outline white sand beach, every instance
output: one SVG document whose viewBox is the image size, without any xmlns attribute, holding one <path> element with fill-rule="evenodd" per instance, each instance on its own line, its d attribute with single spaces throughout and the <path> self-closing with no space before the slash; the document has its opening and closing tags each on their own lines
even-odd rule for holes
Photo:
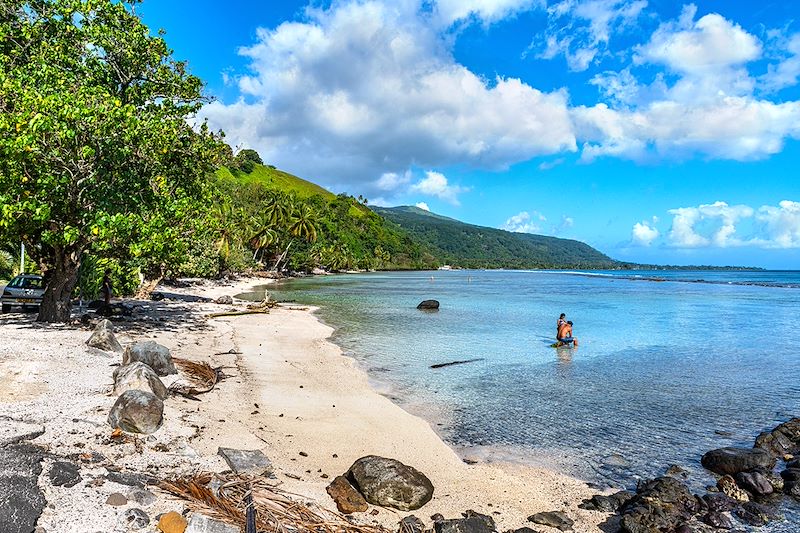
<svg viewBox="0 0 800 533">
<path fill-rule="evenodd" d="M 45 432 L 32 442 L 48 450 L 39 482 L 48 503 L 37 524 L 46 532 L 85 533 L 127 530 L 121 516 L 128 507 L 143 507 L 134 501 L 119 507 L 105 503 L 111 493 L 129 494 L 132 488 L 107 479 L 108 472 L 145 473 L 159 479 L 202 470 L 220 472 L 229 468 L 217 453 L 218 446 L 262 450 L 272 462 L 281 487 L 331 510 L 335 505 L 324 489 L 334 477 L 345 472 L 356 459 L 369 454 L 394 458 L 427 474 L 435 488 L 433 500 L 414 513 L 430 526 L 433 513 L 456 519 L 468 508 L 494 517 L 499 532 L 528 525 L 545 532 L 557 530 L 527 522 L 526 517 L 540 511 L 564 511 L 575 521 L 574 531 L 595 532 L 608 515 L 577 508 L 581 500 L 597 492 L 582 481 L 548 470 L 504 463 L 467 464 L 441 440 L 427 422 L 406 412 L 370 387 L 366 374 L 329 339 L 333 329 L 321 323 L 309 309 L 281 306 L 267 314 L 206 318 L 209 312 L 244 308 L 240 300 L 231 305 L 186 301 L 191 296 L 214 298 L 220 295 L 235 295 L 266 280 L 250 278 L 227 284 L 207 282 L 184 289 L 160 288 L 169 298 L 160 302 L 130 301 L 141 308 L 134 319 L 114 323 L 121 344 L 152 339 L 170 348 L 173 356 L 224 366 L 228 377 L 198 402 L 172 396 L 165 401 L 165 423 L 156 433 L 126 442 L 115 442 L 105 418 L 114 402 L 111 373 L 122 357 L 90 349 L 84 344 L 92 329 L 35 324 L 33 315 L 0 315 L 0 333 L 6 340 L 0 347 L 0 416 L 42 425 Z M 73 487 L 54 487 L 47 476 L 52 463 L 64 459 L 80 464 L 81 481 Z M 144 531 L 157 531 L 155 516 L 168 511 L 184 512 L 186 504 L 150 487 L 158 500 L 144 508 L 151 521 Z M 357 521 L 378 523 L 395 530 L 400 519 L 411 513 L 371 506 L 370 512 L 355 514 Z M 95 463 L 85 462 L 89 451 L 99 452 L 106 458 Z M 175 377 L 163 378 L 167 386 Z"/>
</svg>

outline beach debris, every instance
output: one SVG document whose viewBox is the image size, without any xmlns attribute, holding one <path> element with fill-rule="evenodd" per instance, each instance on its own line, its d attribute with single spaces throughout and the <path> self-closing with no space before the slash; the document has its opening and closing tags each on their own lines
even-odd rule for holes
<svg viewBox="0 0 800 533">
<path fill-rule="evenodd" d="M 414 468 L 394 459 L 371 455 L 360 458 L 355 461 L 346 474 L 347 478 L 369 503 L 376 505 L 394 508 L 405 511 L 418 509 L 431 500 L 434 490 L 432 483 L 426 476 Z"/>
<path fill-rule="evenodd" d="M 42 461 L 44 454 L 42 449 L 27 442 L 23 443 L 19 442 L 0 447 L 0 531 L 19 533 L 33 531 L 37 521 L 47 503 L 37 482 L 42 470 Z"/>
<path fill-rule="evenodd" d="M 232 348 L 228 350 L 223 352 L 218 352 L 213 355 L 219 355 L 238 354 L 242 354 L 242 352 L 234 348 Z"/>
<path fill-rule="evenodd" d="M 216 298 L 213 302 L 213 303 L 223 305 L 231 305 L 235 302 L 233 302 L 233 298 L 229 295 L 223 295 Z"/>
<path fill-rule="evenodd" d="M 621 508 L 622 518 L 620 524 L 622 533 L 637 533 L 645 531 L 672 531 L 691 519 L 699 509 L 698 501 L 683 483 L 671 477 L 660 477 L 641 483 L 636 494 Z"/>
<path fill-rule="evenodd" d="M 188 523 L 184 517 L 179 513 L 175 511 L 171 511 L 162 515 L 159 519 L 157 527 L 162 533 L 184 533 L 187 527 Z"/>
<path fill-rule="evenodd" d="M 120 395 L 127 390 L 141 390 L 150 392 L 163 401 L 168 395 L 168 391 L 159 377 L 153 369 L 140 361 L 137 361 L 132 363 L 118 367 L 113 371 L 114 389 L 114 394 Z"/>
<path fill-rule="evenodd" d="M 236 316 L 252 314 L 264 314 L 269 313 L 270 309 L 279 306 L 278 302 L 272 300 L 271 301 L 267 295 L 264 300 L 258 303 L 247 305 L 247 309 L 234 311 L 210 313 L 206 316 L 209 318 L 214 318 L 226 316 Z"/>
<path fill-rule="evenodd" d="M 130 529 L 137 530 L 144 528 L 150 523 L 150 519 L 147 513 L 141 509 L 137 508 L 128 508 L 125 512 L 121 520 L 124 525 Z"/>
<path fill-rule="evenodd" d="M 423 521 L 419 518 L 414 515 L 409 515 L 400 520 L 398 524 L 398 533 L 424 533 L 425 529 L 425 525 Z"/>
<path fill-rule="evenodd" d="M 439 301 L 431 299 L 427 300 L 424 300 L 417 305 L 417 309 L 422 310 L 438 310 L 440 306 Z"/>
<path fill-rule="evenodd" d="M 194 396 L 209 392 L 214 389 L 217 383 L 223 380 L 226 376 L 222 371 L 222 367 L 213 367 L 205 361 L 197 362 L 175 357 L 172 362 L 191 380 L 191 384 L 180 381 L 174 382 L 169 388 L 170 392 L 198 401 L 200 400 Z"/>
<path fill-rule="evenodd" d="M 470 510 L 468 510 L 462 513 L 463 518 L 453 519 L 440 519 L 434 521 L 434 533 L 492 533 L 496 531 L 496 526 L 493 518 L 489 516 Z"/>
<path fill-rule="evenodd" d="M 164 404 L 155 394 L 141 390 L 127 390 L 120 395 L 108 415 L 107 422 L 112 428 L 119 428 L 126 432 L 150 434 L 156 431 L 162 425 Z"/>
<path fill-rule="evenodd" d="M 337 476 L 326 488 L 327 492 L 336 504 L 338 511 L 344 514 L 349 514 L 367 511 L 369 507 L 367 502 L 364 498 L 350 483 L 344 476 Z"/>
<path fill-rule="evenodd" d="M 128 502 L 127 498 L 123 494 L 116 492 L 109 495 L 105 503 L 112 506 L 125 506 Z"/>
<path fill-rule="evenodd" d="M 138 361 L 150 367 L 160 376 L 165 376 L 178 373 L 173 362 L 170 352 L 168 348 L 153 341 L 141 341 L 129 346 L 125 349 L 123 357 L 123 366 Z"/>
<path fill-rule="evenodd" d="M 273 472 L 273 467 L 270 461 L 264 453 L 260 450 L 246 450 L 218 447 L 218 454 L 223 458 L 234 473 L 260 476 L 265 475 L 270 476 Z"/>
<path fill-rule="evenodd" d="M 85 343 L 89 346 L 101 350 L 111 352 L 122 352 L 123 348 L 117 340 L 114 334 L 114 329 L 112 324 L 107 318 L 98 323 L 90 337 Z"/>
<path fill-rule="evenodd" d="M 82 480 L 80 473 L 80 467 L 73 463 L 66 461 L 57 461 L 52 464 L 48 473 L 48 476 L 53 486 L 64 486 L 68 488 L 73 487 Z"/>
<path fill-rule="evenodd" d="M 720 475 L 733 475 L 740 472 L 744 472 L 759 468 L 770 469 L 774 466 L 775 461 L 768 452 L 759 448 L 743 448 L 727 447 L 709 451 L 702 456 L 701 461 L 702 466 L 711 471 Z"/>
<path fill-rule="evenodd" d="M 193 476 L 166 480 L 159 484 L 160 488 L 187 502 L 187 506 L 195 512 L 192 517 L 201 513 L 214 519 L 233 524 L 242 529 L 246 523 L 246 494 L 251 493 L 252 504 L 256 512 L 256 524 L 258 531 L 270 531 L 304 533 L 388 533 L 387 529 L 377 525 L 364 525 L 350 522 L 345 515 L 292 499 L 292 494 L 280 489 L 277 484 L 269 483 L 265 478 L 258 476 L 223 475 L 206 473 L 200 473 Z M 223 481 L 216 495 L 208 486 L 215 477 Z"/>
<path fill-rule="evenodd" d="M 240 533 L 241 529 L 238 525 L 232 524 L 221 520 L 217 520 L 199 513 L 192 513 L 185 533 Z"/>
<path fill-rule="evenodd" d="M 463 364 L 475 362 L 485 360 L 482 358 L 473 358 L 475 359 L 462 360 L 458 360 L 450 362 L 430 365 L 430 369 L 436 369 L 450 366 Z"/>
<path fill-rule="evenodd" d="M 534 523 L 551 527 L 558 529 L 561 531 L 571 531 L 574 523 L 563 511 L 550 511 L 548 512 L 540 512 L 528 517 L 528 520 Z"/>
</svg>

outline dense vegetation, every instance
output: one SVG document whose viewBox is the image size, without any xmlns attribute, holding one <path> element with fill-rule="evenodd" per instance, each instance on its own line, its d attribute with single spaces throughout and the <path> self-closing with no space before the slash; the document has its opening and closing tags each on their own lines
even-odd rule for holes
<svg viewBox="0 0 800 533">
<path fill-rule="evenodd" d="M 425 211 L 418 208 L 405 206 L 393 208 L 372 208 L 377 212 L 407 232 L 429 249 L 443 263 L 466 268 L 573 268 L 594 269 L 619 267 L 619 263 L 591 247 L 579 241 L 522 233 L 514 233 L 497 229 L 472 225 Z"/>
</svg>

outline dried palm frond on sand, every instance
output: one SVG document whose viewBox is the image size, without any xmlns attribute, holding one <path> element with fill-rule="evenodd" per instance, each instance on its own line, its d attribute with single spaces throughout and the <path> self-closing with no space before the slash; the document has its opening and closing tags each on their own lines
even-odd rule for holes
<svg viewBox="0 0 800 533">
<path fill-rule="evenodd" d="M 252 498 L 252 504 L 256 512 L 256 525 L 258 530 L 282 533 L 390 533 L 382 526 L 353 524 L 344 515 L 294 500 L 289 496 L 296 496 L 283 490 L 259 477 L 200 473 L 193 476 L 166 480 L 159 484 L 159 488 L 186 501 L 191 509 L 244 528 L 246 521 L 246 497 L 249 493 Z M 221 483 L 216 493 L 207 486 L 215 476 Z"/>
<path fill-rule="evenodd" d="M 189 379 L 192 383 L 187 383 L 183 381 L 177 381 L 169 387 L 170 392 L 194 399 L 193 396 L 211 391 L 219 381 L 221 381 L 225 376 L 221 369 L 212 367 L 205 361 L 199 362 L 192 361 L 180 358 L 173 358 L 174 363 Z"/>
</svg>

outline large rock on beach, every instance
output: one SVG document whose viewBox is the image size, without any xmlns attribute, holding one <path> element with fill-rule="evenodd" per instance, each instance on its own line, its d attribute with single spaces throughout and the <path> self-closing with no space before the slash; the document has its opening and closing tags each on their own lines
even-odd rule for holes
<svg viewBox="0 0 800 533">
<path fill-rule="evenodd" d="M 141 362 L 153 369 L 160 376 L 164 376 L 172 374 L 177 374 L 170 352 L 168 348 L 153 341 L 142 341 L 129 346 L 125 349 L 123 360 L 123 366 L 135 362 Z"/>
<path fill-rule="evenodd" d="M 129 390 L 120 395 L 110 412 L 107 420 L 109 425 L 114 428 L 118 427 L 127 432 L 149 434 L 153 433 L 160 427 L 163 420 L 163 402 L 155 395 L 149 392 L 138 390 Z"/>
<path fill-rule="evenodd" d="M 114 385 L 114 394 L 118 396 L 128 390 L 141 390 L 150 392 L 163 401 L 168 395 L 168 391 L 154 370 L 142 362 L 137 361 L 132 363 L 122 366 L 116 368 L 113 373 Z"/>
<path fill-rule="evenodd" d="M 418 304 L 417 309 L 424 310 L 438 310 L 440 306 L 439 301 L 431 299 L 422 301 Z"/>
<path fill-rule="evenodd" d="M 346 477 L 368 502 L 376 505 L 394 508 L 405 511 L 418 509 L 430 501 L 433 495 L 434 488 L 430 480 L 419 471 L 396 460 L 372 455 L 357 459 L 347 472 Z"/>
<path fill-rule="evenodd" d="M 344 476 L 337 476 L 326 489 L 327 492 L 336 504 L 339 511 L 344 514 L 349 514 L 367 511 L 369 507 L 367 502 L 364 498 L 350 483 Z"/>
<path fill-rule="evenodd" d="M 625 533 L 652 533 L 656 531 L 672 531 L 691 519 L 699 509 L 698 501 L 683 483 L 671 477 L 661 477 L 644 482 L 639 488 L 636 495 L 627 502 L 621 510 L 622 518 L 620 523 L 621 531 Z"/>
<path fill-rule="evenodd" d="M 735 475 L 736 482 L 740 487 L 757 496 L 765 496 L 773 493 L 774 489 L 770 481 L 765 474 L 758 471 L 751 472 L 741 472 Z"/>
<path fill-rule="evenodd" d="M 492 533 L 496 531 L 496 526 L 493 518 L 489 516 L 468 509 L 463 515 L 463 518 L 455 519 L 443 519 L 434 521 L 434 533 Z"/>
<path fill-rule="evenodd" d="M 571 531 L 574 523 L 564 512 L 558 511 L 552 511 L 548 512 L 540 512 L 528 517 L 528 520 L 534 523 L 551 527 L 558 529 L 561 531 Z"/>
<path fill-rule="evenodd" d="M 42 471 L 43 450 L 28 443 L 21 443 L 0 446 L 0 530 L 4 533 L 28 533 L 33 532 L 37 521 L 47 503 L 38 484 L 38 478 Z"/>
<path fill-rule="evenodd" d="M 628 491 L 620 491 L 611 495 L 603 495 L 599 494 L 593 496 L 589 499 L 584 500 L 578 507 L 583 509 L 604 512 L 616 512 L 628 501 L 636 494 Z"/>
<path fill-rule="evenodd" d="M 734 475 L 741 472 L 745 472 L 757 469 L 771 469 L 775 462 L 773 457 L 769 453 L 762 449 L 758 448 L 743 448 L 727 447 L 709 451 L 701 457 L 701 462 L 702 466 L 711 471 L 720 475 Z"/>
<path fill-rule="evenodd" d="M 762 433 L 756 438 L 755 447 L 766 451 L 776 458 L 782 458 L 788 455 L 800 455 L 800 418 L 794 418 L 778 426 L 771 431 Z"/>
<path fill-rule="evenodd" d="M 246 474 L 256 476 L 269 476 L 273 474 L 273 467 L 269 459 L 262 451 L 257 449 L 253 450 L 238 449 L 219 447 L 218 453 L 226 462 L 232 471 L 238 474 Z"/>
<path fill-rule="evenodd" d="M 123 348 L 122 347 L 116 338 L 113 331 L 114 329 L 112 324 L 107 318 L 98 323 L 89 339 L 86 342 L 88 346 L 101 350 L 111 352 L 122 352 Z"/>
</svg>

